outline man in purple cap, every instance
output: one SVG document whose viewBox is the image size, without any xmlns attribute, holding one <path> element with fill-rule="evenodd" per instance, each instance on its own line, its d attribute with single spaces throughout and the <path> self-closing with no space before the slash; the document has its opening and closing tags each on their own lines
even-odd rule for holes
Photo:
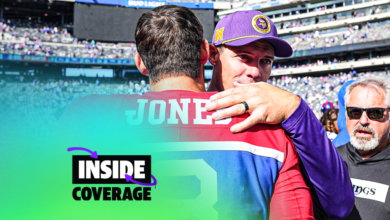
<svg viewBox="0 0 390 220">
<path fill-rule="evenodd" d="M 213 43 L 210 47 L 210 62 L 214 67 L 214 71 L 210 86 L 208 91 L 225 91 L 210 97 L 211 102 L 205 106 L 207 110 L 226 108 L 213 114 L 213 119 L 219 119 L 249 113 L 249 117 L 244 121 L 231 127 L 231 131 L 235 133 L 240 132 L 258 123 L 280 124 L 293 141 L 299 153 L 301 161 L 301 171 L 308 185 L 319 216 L 324 215 L 334 218 L 342 218 L 348 215 L 354 206 L 354 195 L 347 169 L 340 155 L 327 137 L 326 132 L 309 107 L 300 97 L 265 83 L 271 74 L 274 57 L 290 57 L 294 51 L 288 43 L 278 37 L 276 28 L 272 21 L 265 15 L 258 11 L 240 11 L 229 15 L 220 20 L 216 27 L 213 39 Z"/>
</svg>

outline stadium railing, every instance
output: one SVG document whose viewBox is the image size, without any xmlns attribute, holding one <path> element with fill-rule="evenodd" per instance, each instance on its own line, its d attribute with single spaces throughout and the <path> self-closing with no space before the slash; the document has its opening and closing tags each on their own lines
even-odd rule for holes
<svg viewBox="0 0 390 220">
<path fill-rule="evenodd" d="M 316 10 L 312 12 L 305 13 L 301 13 L 297 15 L 282 16 L 273 22 L 280 22 L 308 18 L 325 15 L 361 9 L 388 4 L 390 3 L 388 0 L 376 0 L 369 2 L 355 3 L 354 5 L 346 6 L 335 8 L 327 9 L 319 11 Z M 233 5 L 233 9 L 221 11 L 216 14 L 221 17 L 222 17 L 240 10 L 249 10 L 247 9 L 256 10 L 260 10 L 264 9 L 268 10 L 276 5 L 278 6 L 283 5 L 295 4 L 300 3 L 306 3 L 310 1 L 302 0 L 281 0 L 277 1 L 263 0 L 248 0 L 247 4 L 243 5 Z M 267 4 L 271 2 L 274 4 Z M 324 5 L 326 4 L 324 0 Z"/>
<path fill-rule="evenodd" d="M 319 30 L 323 30 L 335 28 L 348 26 L 351 25 L 360 24 L 369 22 L 390 19 L 390 12 L 385 12 L 378 14 L 370 15 L 362 17 L 358 17 L 349 19 L 332 21 L 324 23 L 307 25 L 308 26 L 297 27 L 286 29 L 279 29 L 277 33 L 281 36 L 290 34 L 294 34 L 311 32 Z"/>
<path fill-rule="evenodd" d="M 334 33 L 324 34 L 319 34 L 316 37 L 315 33 L 305 34 L 295 36 L 297 37 L 292 38 L 284 39 L 288 41 L 295 51 L 300 51 L 312 49 L 317 49 L 325 47 L 332 47 L 341 45 L 345 45 L 354 44 L 373 41 L 381 40 L 390 38 L 390 24 L 372 24 L 369 29 L 366 25 L 362 29 L 355 31 L 354 29 L 352 34 L 348 30 Z M 315 47 L 310 47 L 310 44 L 313 44 L 314 43 Z M 343 38 L 346 36 L 348 38 Z"/>
<path fill-rule="evenodd" d="M 351 12 L 357 10 L 368 8 L 385 5 L 385 4 L 389 4 L 390 2 L 389 0 L 379 0 L 375 1 L 362 3 L 357 3 L 353 5 L 335 8 L 322 10 L 323 11 L 316 11 L 305 13 L 287 16 L 283 16 L 278 18 L 272 18 L 273 22 L 277 23 L 282 22 L 297 20 L 311 18 L 327 15 L 330 15 L 338 13 L 347 12 Z"/>
<path fill-rule="evenodd" d="M 304 65 L 296 68 L 294 67 L 290 67 L 272 70 L 272 75 L 275 76 L 289 75 L 298 74 L 303 74 L 319 72 L 333 71 L 337 70 L 338 71 L 342 71 L 367 67 L 369 66 L 373 67 L 378 66 L 389 65 L 390 61 L 389 56 L 385 56 L 378 58 L 371 58 L 373 59 L 366 58 L 354 61 L 354 60 L 350 61 L 346 61 L 335 63 L 328 64 L 324 62 L 323 65 L 306 66 Z"/>
</svg>

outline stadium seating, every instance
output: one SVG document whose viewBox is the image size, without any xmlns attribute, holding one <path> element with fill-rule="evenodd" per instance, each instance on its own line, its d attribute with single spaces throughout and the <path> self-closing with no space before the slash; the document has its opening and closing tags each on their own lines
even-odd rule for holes
<svg viewBox="0 0 390 220">
<path fill-rule="evenodd" d="M 338 32 L 331 34 L 326 34 L 322 36 L 320 34 L 316 38 L 315 33 L 298 35 L 295 37 L 286 39 L 292 46 L 295 51 L 315 49 L 349 44 L 353 44 L 366 42 L 390 38 L 390 24 L 371 24 L 369 29 L 366 24 L 361 30 L 351 32 L 347 30 L 342 32 Z M 311 48 L 311 44 L 316 46 Z M 343 36 L 348 35 L 346 39 Z"/>
<path fill-rule="evenodd" d="M 124 82 L 109 82 L 102 79 L 84 79 L 79 78 L 67 81 L 65 80 L 57 80 L 49 79 L 41 81 L 37 79 L 31 78 L 23 80 L 19 76 L 8 82 L 6 78 L 0 75 L 0 109 L 7 110 L 12 110 L 14 116 L 19 115 L 28 116 L 29 120 L 36 123 L 37 128 L 46 125 L 52 125 L 56 123 L 58 115 L 62 110 L 74 100 L 92 94 L 106 95 L 113 94 L 142 94 L 149 90 L 149 84 L 146 84 L 143 80 L 131 82 L 124 84 Z M 16 117 L 12 120 L 18 120 Z M 29 82 L 26 80 L 32 80 Z"/>
<path fill-rule="evenodd" d="M 340 88 L 345 82 L 353 79 L 357 79 L 375 76 L 389 77 L 386 72 L 375 72 L 361 73 L 354 75 L 351 72 L 349 73 L 330 75 L 326 77 L 320 76 L 322 77 L 292 77 L 284 76 L 278 79 L 279 80 L 274 79 L 267 81 L 270 83 L 280 88 L 282 88 L 299 96 L 305 100 L 312 109 L 318 119 L 321 117 L 321 107 L 324 102 L 329 101 L 333 103 L 337 108 L 338 102 L 337 94 Z"/>
<path fill-rule="evenodd" d="M 18 41 L 0 41 L 0 52 L 9 54 L 30 55 L 54 56 L 65 57 L 97 58 L 106 58 L 113 59 L 117 58 L 124 59 L 133 59 L 136 52 L 136 49 L 134 45 L 127 47 L 118 47 L 114 44 L 112 45 L 96 44 L 96 48 L 87 48 L 83 45 L 63 44 L 48 44 L 42 43 L 38 48 L 34 42 L 25 44 Z"/>
<path fill-rule="evenodd" d="M 16 20 L 18 21 L 5 21 L 0 24 L 5 35 L 0 42 L 0 47 L 1 53 L 35 55 L 57 56 L 64 57 L 96 58 L 123 59 L 133 59 L 136 52 L 135 44 L 127 44 L 103 43 L 91 41 L 86 41 L 80 42 L 65 30 L 61 30 L 53 24 L 47 23 L 41 23 Z M 368 24 L 356 31 L 349 27 L 345 27 L 344 31 L 340 31 L 333 33 L 322 34 L 319 32 L 307 34 L 302 33 L 292 38 L 286 39 L 292 46 L 295 51 L 299 51 L 306 50 L 343 45 L 361 43 L 390 38 L 390 24 L 387 22 L 378 22 L 376 23 Z M 41 47 L 36 47 L 37 43 Z"/>
<path fill-rule="evenodd" d="M 3 30 L 4 37 L 0 40 L 0 47 L 1 53 L 15 54 L 52 56 L 69 57 L 91 58 L 128 59 L 133 59 L 136 52 L 135 44 L 127 44 L 103 43 L 92 41 L 85 41 L 80 42 L 64 29 L 63 31 L 51 24 L 46 23 L 42 24 L 35 22 L 23 21 L 17 20 L 19 21 L 5 21 L 0 23 L 0 27 L 4 27 Z"/>
</svg>

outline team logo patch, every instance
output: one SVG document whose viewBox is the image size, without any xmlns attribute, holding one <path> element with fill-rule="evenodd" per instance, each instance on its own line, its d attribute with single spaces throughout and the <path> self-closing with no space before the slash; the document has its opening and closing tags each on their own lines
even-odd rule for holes
<svg viewBox="0 0 390 220">
<path fill-rule="evenodd" d="M 216 30 L 215 38 L 215 42 L 219 41 L 220 39 L 222 42 L 223 38 L 224 27 L 221 28 Z"/>
<path fill-rule="evenodd" d="M 389 188 L 389 185 L 384 184 L 371 181 L 363 180 L 352 178 L 351 179 L 355 196 L 356 197 L 366 199 L 374 200 L 380 202 L 385 203 Z"/>
<path fill-rule="evenodd" d="M 268 34 L 271 30 L 271 26 L 269 21 L 268 18 L 263 15 L 257 15 L 253 17 L 252 21 L 252 25 L 255 30 L 260 33 L 264 34 Z"/>
</svg>

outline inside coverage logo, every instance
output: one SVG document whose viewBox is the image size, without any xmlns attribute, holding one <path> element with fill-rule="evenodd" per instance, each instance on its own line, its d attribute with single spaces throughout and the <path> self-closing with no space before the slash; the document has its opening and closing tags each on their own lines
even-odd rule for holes
<svg viewBox="0 0 390 220">
<path fill-rule="evenodd" d="M 78 147 L 68 148 L 68 151 L 81 150 L 89 152 L 92 155 L 88 156 L 72 155 L 72 184 L 132 184 L 133 187 L 128 186 L 124 187 L 75 187 L 72 192 L 72 195 L 75 200 L 105 200 L 117 201 L 126 200 L 151 200 L 151 185 L 156 187 L 157 181 L 151 173 L 151 155 L 100 155 L 98 156 L 96 151 L 93 152 L 87 149 Z"/>
</svg>

